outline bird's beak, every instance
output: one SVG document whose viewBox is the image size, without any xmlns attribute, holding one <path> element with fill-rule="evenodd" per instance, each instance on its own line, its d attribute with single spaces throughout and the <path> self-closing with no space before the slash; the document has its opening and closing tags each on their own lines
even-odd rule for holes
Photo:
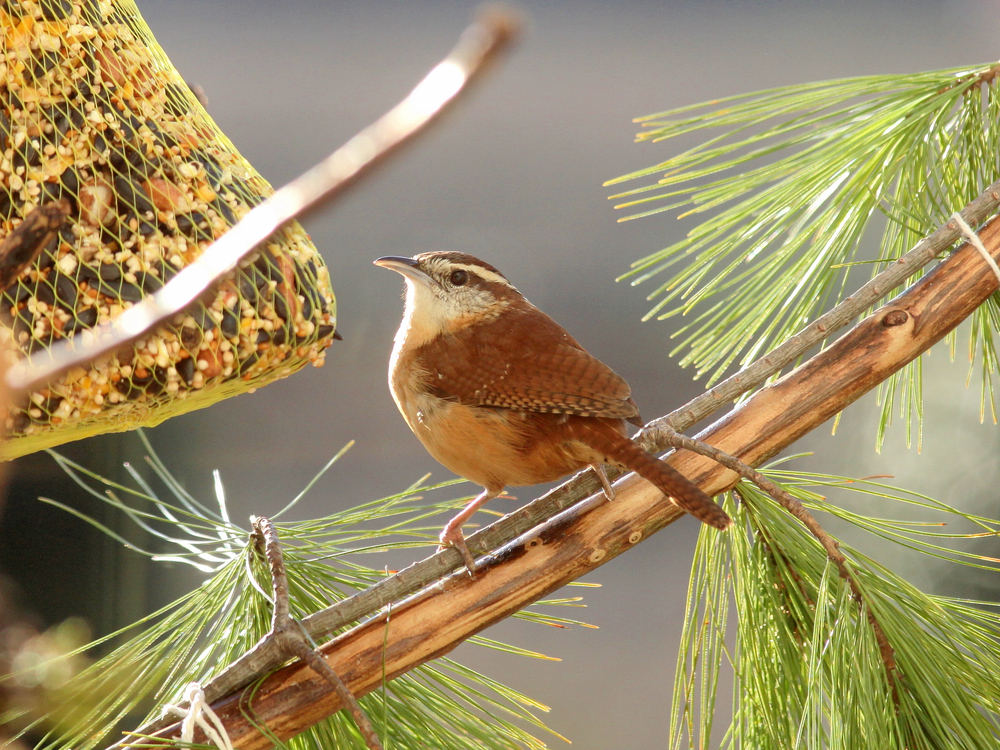
<svg viewBox="0 0 1000 750">
<path fill-rule="evenodd" d="M 373 263 L 375 265 L 395 271 L 399 273 L 408 279 L 426 286 L 433 284 L 434 280 L 420 268 L 419 263 L 413 258 L 398 256 L 386 256 L 376 259 Z"/>
</svg>

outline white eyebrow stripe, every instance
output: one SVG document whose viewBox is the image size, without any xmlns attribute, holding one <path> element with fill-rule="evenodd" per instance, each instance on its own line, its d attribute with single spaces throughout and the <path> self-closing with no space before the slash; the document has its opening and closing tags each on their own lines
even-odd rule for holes
<svg viewBox="0 0 1000 750">
<path fill-rule="evenodd" d="M 452 263 L 451 266 L 455 269 L 464 270 L 469 273 L 475 274 L 486 281 L 504 285 L 512 288 L 511 283 L 505 278 L 499 274 L 493 272 L 486 269 L 481 266 L 466 264 Z"/>
</svg>

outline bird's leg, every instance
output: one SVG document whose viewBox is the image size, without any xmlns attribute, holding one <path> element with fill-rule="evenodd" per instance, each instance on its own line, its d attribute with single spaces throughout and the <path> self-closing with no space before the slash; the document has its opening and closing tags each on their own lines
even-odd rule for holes
<svg viewBox="0 0 1000 750">
<path fill-rule="evenodd" d="M 443 549 L 449 546 L 455 547 L 461 554 L 470 575 L 475 576 L 475 562 L 462 533 L 462 527 L 482 505 L 501 494 L 502 489 L 495 491 L 486 489 L 466 505 L 464 509 L 452 518 L 446 525 L 439 536 L 440 548 Z"/>
<path fill-rule="evenodd" d="M 605 496 L 609 502 L 615 499 L 615 492 L 608 478 L 604 464 L 600 463 L 590 465 L 597 475 L 601 483 Z"/>
</svg>

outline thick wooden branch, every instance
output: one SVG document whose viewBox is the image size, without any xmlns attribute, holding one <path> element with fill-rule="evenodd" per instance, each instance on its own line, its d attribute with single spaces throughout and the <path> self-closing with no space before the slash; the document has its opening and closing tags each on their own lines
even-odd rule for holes
<svg viewBox="0 0 1000 750">
<path fill-rule="evenodd" d="M 482 564 L 476 579 L 457 573 L 392 608 L 390 619 L 380 616 L 358 626 L 322 647 L 322 654 L 355 695 L 363 695 L 379 687 L 383 672 L 391 679 L 450 651 L 463 640 L 610 560 L 683 515 L 650 484 L 630 474 L 616 483 L 617 500 L 608 503 L 597 494 L 510 544 Z M 975 250 L 965 245 L 905 293 L 886 304 L 830 346 L 702 432 L 698 437 L 752 465 L 759 464 L 814 429 L 939 341 L 997 289 L 998 282 Z M 279 739 L 289 738 L 342 708 L 335 695 L 309 668 L 295 663 L 272 674 L 255 686 L 213 703 L 237 748 L 267 748 L 272 742 L 254 727 L 262 723 Z M 711 495 L 730 489 L 737 479 L 733 472 L 688 451 L 671 454 L 668 461 Z M 1000 219 L 994 219 L 979 235 L 994 258 L 1000 248 Z M 167 729 L 160 736 L 174 736 L 175 730 Z"/>
<path fill-rule="evenodd" d="M 833 334 L 929 263 L 942 252 L 952 246 L 960 234 L 955 222 L 948 221 L 847 298 L 761 358 L 669 414 L 650 423 L 636 437 L 648 451 L 660 452 L 670 447 L 671 442 L 662 439 L 669 429 L 686 430 L 740 395 L 757 387 L 815 345 Z M 448 548 L 414 563 L 363 591 L 308 616 L 301 622 L 306 631 L 318 641 L 346 625 L 366 618 L 388 603 L 398 601 L 449 574 L 461 561 L 456 549 Z M 475 555 L 487 554 L 593 493 L 598 486 L 594 472 L 584 471 L 542 496 L 471 534 L 466 541 Z M 205 697 L 211 702 L 233 692 L 259 676 L 281 665 L 256 647 L 215 676 L 204 688 Z M 961 214 L 966 222 L 977 226 L 1000 207 L 1000 180 L 989 186 L 964 208 Z M 166 721 L 150 723 L 143 730 L 153 733 L 166 725 Z M 609 472 L 617 476 L 619 472 L 609 467 Z"/>
</svg>

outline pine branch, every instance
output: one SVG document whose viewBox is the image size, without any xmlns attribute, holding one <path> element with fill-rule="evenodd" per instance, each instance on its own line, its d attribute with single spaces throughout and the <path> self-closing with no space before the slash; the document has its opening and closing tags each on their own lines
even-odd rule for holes
<svg viewBox="0 0 1000 750">
<path fill-rule="evenodd" d="M 672 268 L 673 272 L 647 298 L 656 302 L 646 317 L 688 316 L 677 332 L 682 366 L 693 364 L 714 383 L 737 357 L 744 365 L 823 311 L 829 300 L 840 300 L 863 238 L 869 236 L 875 217 L 886 216 L 877 263 L 891 263 L 950 214 L 997 178 L 996 151 L 1000 105 L 994 64 L 912 74 L 866 76 L 788 86 L 710 101 L 637 119 L 644 126 L 639 141 L 661 141 L 690 133 L 701 135 L 701 141 L 660 163 L 605 183 L 609 185 L 638 178 L 653 181 L 611 197 L 626 199 L 616 207 L 642 208 L 629 219 L 681 208 L 681 216 L 708 214 L 683 238 L 632 264 L 632 270 L 622 276 L 637 285 Z M 911 391 L 917 375 L 909 370 L 887 386 Z M 977 341 L 995 359 L 991 338 L 982 335 Z"/>
<path fill-rule="evenodd" d="M 756 470 L 732 456 L 712 446 L 676 433 L 666 425 L 657 431 L 657 439 L 670 444 L 673 448 L 687 450 L 709 458 L 755 484 L 783 507 L 794 517 L 799 520 L 821 545 L 829 560 L 834 563 L 840 576 L 848 583 L 854 600 L 860 604 L 865 604 L 865 597 L 861 587 L 838 543 L 822 526 L 797 498 Z M 892 687 L 894 702 L 898 707 L 897 678 L 897 666 L 894 649 L 869 604 L 865 612 L 876 639 L 885 670 L 888 684 Z"/>
<path fill-rule="evenodd" d="M 678 409 L 648 425 L 646 429 L 664 425 L 679 431 L 685 430 L 716 411 L 726 403 L 755 388 L 816 345 L 844 326 L 933 260 L 942 252 L 953 245 L 961 236 L 960 227 L 951 219 L 847 298 L 762 357 Z M 1000 179 L 988 187 L 960 213 L 971 226 L 977 226 L 1000 207 Z"/>
<path fill-rule="evenodd" d="M 631 474 L 616 483 L 616 501 L 608 503 L 596 494 L 497 550 L 484 560 L 475 580 L 458 573 L 393 606 L 390 623 L 387 613 L 374 617 L 319 649 L 353 694 L 362 696 L 381 684 L 451 650 L 463 640 L 612 559 L 683 515 L 649 484 Z M 964 245 L 914 286 L 876 311 L 834 343 L 709 427 L 697 437 L 751 465 L 758 465 L 840 411 L 921 354 L 952 330 L 997 289 L 997 280 L 975 250 Z M 269 748 L 274 738 L 288 738 L 343 707 L 309 669 L 295 663 L 261 679 L 251 690 L 233 694 L 214 704 L 237 748 Z M 703 457 L 682 450 L 669 456 L 670 463 L 712 496 L 733 487 L 737 474 Z M 1000 219 L 993 219 L 979 236 L 994 257 L 1000 249 Z M 174 736 L 175 728 L 167 728 L 159 736 Z M 455 567 L 459 564 L 458 552 L 452 552 Z M 445 553 L 435 556 L 442 565 Z M 595 493 L 598 482 L 590 478 Z"/>
<path fill-rule="evenodd" d="M 308 637 L 297 622 L 290 616 L 288 582 L 284 559 L 277 531 L 269 518 L 253 517 L 252 524 L 258 545 L 262 547 L 272 576 L 272 625 L 269 632 L 257 647 L 270 648 L 277 652 L 277 658 L 282 661 L 294 655 L 326 681 L 349 711 L 370 750 L 382 750 L 382 745 L 369 719 L 355 697 L 332 668 L 308 643 Z"/>
</svg>

